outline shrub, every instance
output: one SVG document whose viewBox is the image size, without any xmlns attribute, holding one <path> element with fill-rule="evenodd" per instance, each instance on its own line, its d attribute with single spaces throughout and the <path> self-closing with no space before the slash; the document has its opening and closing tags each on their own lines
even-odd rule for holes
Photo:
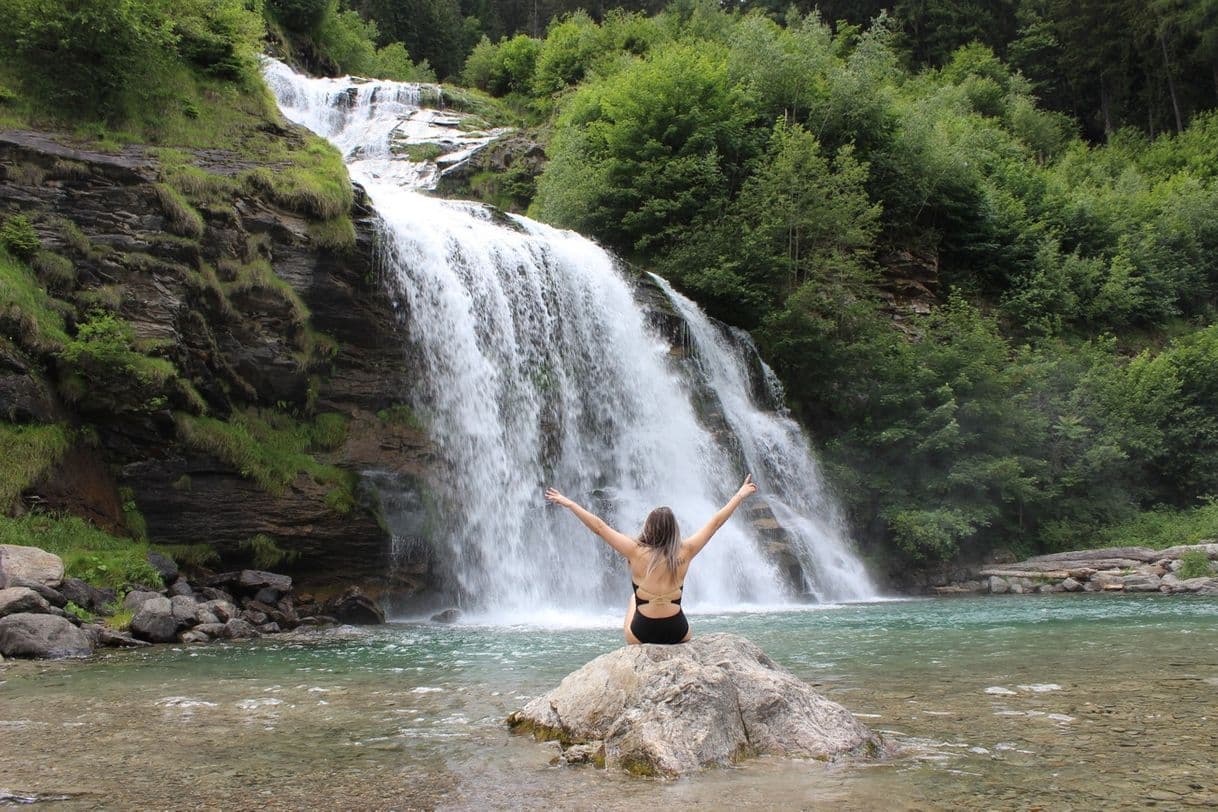
<svg viewBox="0 0 1218 812">
<path fill-rule="evenodd" d="M 1194 578 L 1205 577 L 1212 575 L 1214 571 L 1207 554 L 1200 550 L 1193 550 L 1183 553 L 1180 557 L 1181 568 L 1176 573 L 1179 578 L 1186 580 Z"/>
<path fill-rule="evenodd" d="M 0 244 L 16 257 L 27 261 L 33 258 L 41 247 L 41 243 L 29 220 L 23 215 L 15 215 L 5 219 L 0 228 Z"/>
</svg>

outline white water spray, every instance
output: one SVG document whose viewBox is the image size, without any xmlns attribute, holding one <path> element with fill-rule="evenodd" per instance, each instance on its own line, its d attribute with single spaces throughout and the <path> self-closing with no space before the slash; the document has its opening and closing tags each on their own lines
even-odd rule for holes
<svg viewBox="0 0 1218 812">
<path fill-rule="evenodd" d="M 411 400 L 440 452 L 436 539 L 451 587 L 464 607 L 504 620 L 528 619 L 538 613 L 589 614 L 625 608 L 629 574 L 612 552 L 569 515 L 540 498 L 545 485 L 555 485 L 626 533 L 635 533 L 655 505 L 670 504 L 687 535 L 707 520 L 737 488 L 748 465 L 763 488 L 756 505 L 773 511 L 755 527 L 743 510 L 718 533 L 689 573 L 685 605 L 696 611 L 787 605 L 809 593 L 817 600 L 861 599 L 875 593 L 858 562 L 844 543 L 803 435 L 789 418 L 763 412 L 750 396 L 745 359 L 691 302 L 659 282 L 686 321 L 704 381 L 681 374 L 668 346 L 648 324 L 628 279 L 612 256 L 585 238 L 519 217 L 504 217 L 481 205 L 435 199 L 414 190 L 433 186 L 438 175 L 499 133 L 460 133 L 453 115 L 418 108 L 420 94 L 440 91 L 403 83 L 310 79 L 269 61 L 266 75 L 285 115 L 328 138 L 345 154 L 352 177 L 364 186 L 380 215 L 385 259 L 407 318 L 412 354 L 422 372 Z M 702 383 L 712 386 L 734 438 L 719 438 L 697 417 L 692 388 Z M 802 583 L 793 584 L 766 549 L 777 530 L 801 564 Z M 436 161 L 411 161 L 407 144 L 439 143 L 450 152 Z"/>
</svg>

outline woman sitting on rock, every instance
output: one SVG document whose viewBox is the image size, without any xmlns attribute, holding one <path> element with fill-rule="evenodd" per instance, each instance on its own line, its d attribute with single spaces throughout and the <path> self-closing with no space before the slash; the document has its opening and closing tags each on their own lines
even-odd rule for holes
<svg viewBox="0 0 1218 812">
<path fill-rule="evenodd" d="M 624 634 L 628 643 L 676 644 L 689 640 L 691 636 L 689 625 L 680 605 L 684 580 L 691 561 L 747 497 L 757 491 L 750 474 L 735 495 L 698 531 L 683 541 L 671 508 L 659 506 L 648 515 L 638 540 L 609 527 L 606 522 L 551 487 L 545 492 L 546 499 L 570 510 L 586 526 L 628 560 L 635 594 L 629 601 L 624 623 Z"/>
</svg>

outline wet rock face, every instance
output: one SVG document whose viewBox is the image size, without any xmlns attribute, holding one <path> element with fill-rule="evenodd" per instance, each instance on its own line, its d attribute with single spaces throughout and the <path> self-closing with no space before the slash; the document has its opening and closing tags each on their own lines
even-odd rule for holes
<svg viewBox="0 0 1218 812">
<path fill-rule="evenodd" d="M 0 219 L 19 213 L 31 222 L 43 246 L 72 268 L 51 292 L 68 302 L 99 301 L 132 326 L 137 342 L 156 342 L 155 354 L 171 362 L 201 396 L 208 416 L 224 419 L 235 410 L 254 407 L 299 413 L 340 412 L 351 419 L 347 442 L 324 461 L 358 473 L 369 469 L 425 475 L 426 443 L 417 431 L 395 428 L 398 443 L 387 449 L 378 440 L 386 431 L 376 412 L 404 402 L 413 380 L 403 348 L 403 316 L 385 291 L 375 254 L 374 213 L 358 199 L 351 213 L 356 238 L 353 246 L 331 249 L 313 237 L 312 222 L 251 189 L 233 192 L 232 198 L 199 207 L 202 236 L 181 237 L 157 191 L 165 171 L 152 151 L 131 144 L 113 155 L 35 131 L 0 133 Z M 164 544 L 212 543 L 222 555 L 239 555 L 241 542 L 264 533 L 295 554 L 295 572 L 324 581 L 371 582 L 383 575 L 389 542 L 371 488 L 356 488 L 356 505 L 342 514 L 325 502 L 330 488 L 302 475 L 276 495 L 269 494 L 222 460 L 187 445 L 177 432 L 173 412 L 193 409 L 187 402 L 126 401 L 126 391 L 93 391 L 72 405 L 59 395 L 54 357 L 7 344 L 0 351 L 0 420 L 70 422 L 82 415 L 97 432 L 96 443 L 71 449 L 57 468 L 28 493 L 48 508 L 77 514 L 112 532 L 124 533 L 119 487 L 131 488 L 151 539 Z M 190 163 L 215 175 L 233 178 L 252 166 L 238 154 L 209 149 L 189 156 Z M 290 297 L 269 287 L 229 285 L 232 269 L 264 262 L 291 290 Z M 307 346 L 305 328 L 327 337 L 325 352 Z M 290 304 L 295 295 L 308 311 L 307 326 Z M 300 143 L 301 134 L 285 129 L 279 137 Z"/>
<path fill-rule="evenodd" d="M 628 646 L 597 658 L 565 678 L 558 687 L 509 717 L 509 725 L 515 730 L 562 743 L 567 763 L 586 761 L 648 775 L 678 775 L 756 755 L 768 754 L 828 759 L 842 755 L 878 756 L 886 752 L 882 739 L 856 720 L 846 708 L 826 699 L 768 658 L 756 645 L 737 635 L 712 633 L 678 646 Z"/>
</svg>

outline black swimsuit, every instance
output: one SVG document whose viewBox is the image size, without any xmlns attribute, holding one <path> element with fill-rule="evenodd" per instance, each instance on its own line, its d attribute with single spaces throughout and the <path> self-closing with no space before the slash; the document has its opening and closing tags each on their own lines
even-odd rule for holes
<svg viewBox="0 0 1218 812">
<path fill-rule="evenodd" d="M 632 581 L 636 607 L 630 626 L 631 633 L 642 643 L 665 644 L 674 644 L 681 643 L 689 631 L 689 624 L 682 610 L 669 617 L 655 618 L 646 616 L 637 610 L 639 606 L 653 602 L 660 603 L 668 602 L 680 606 L 681 597 L 670 600 L 662 600 L 662 595 L 652 599 L 644 599 L 639 596 L 640 587 Z M 681 586 L 671 591 L 682 590 Z"/>
</svg>

